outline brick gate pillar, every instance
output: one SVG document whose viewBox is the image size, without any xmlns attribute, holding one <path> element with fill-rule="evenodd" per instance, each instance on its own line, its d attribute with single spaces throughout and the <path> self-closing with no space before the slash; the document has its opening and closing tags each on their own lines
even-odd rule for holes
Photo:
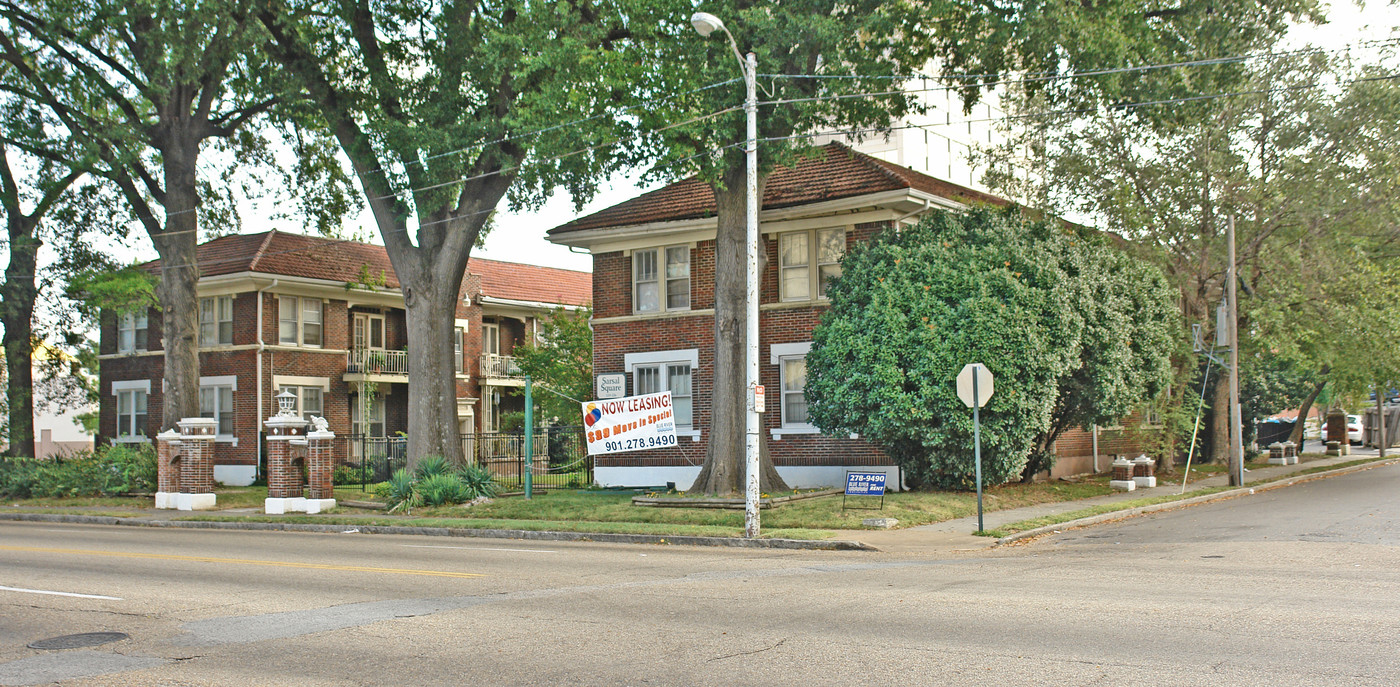
<svg viewBox="0 0 1400 687">
<path fill-rule="evenodd" d="M 307 465 L 309 486 L 306 504 L 308 513 L 315 513 L 333 508 L 337 505 L 334 497 L 332 473 L 333 469 L 333 440 L 335 435 L 327 429 L 324 418 L 312 418 L 316 428 L 307 435 Z"/>
<path fill-rule="evenodd" d="M 180 468 L 179 453 L 181 444 L 179 431 L 172 429 L 157 435 L 157 490 L 155 496 L 155 509 L 175 509 L 178 494 L 180 490 Z"/>
<path fill-rule="evenodd" d="M 301 466 L 297 459 L 304 454 L 307 421 L 298 416 L 294 408 L 296 397 L 285 391 L 277 397 L 279 412 L 265 421 L 268 457 L 268 496 L 265 501 L 265 512 L 269 514 L 280 514 L 306 511 L 305 500 L 302 493 L 303 481 Z"/>
<path fill-rule="evenodd" d="M 179 493 L 176 499 L 176 507 L 180 510 L 202 510 L 215 508 L 216 502 L 213 476 L 214 444 L 217 423 L 213 418 L 183 418 L 177 424 L 180 430 L 179 473 Z"/>
</svg>

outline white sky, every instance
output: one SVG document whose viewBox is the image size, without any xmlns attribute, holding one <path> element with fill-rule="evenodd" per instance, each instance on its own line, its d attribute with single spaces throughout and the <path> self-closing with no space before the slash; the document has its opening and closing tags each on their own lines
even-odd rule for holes
<svg viewBox="0 0 1400 687">
<path fill-rule="evenodd" d="M 637 187 L 641 169 L 631 174 L 616 177 L 601 188 L 595 198 L 579 212 L 574 211 L 572 200 L 562 191 L 555 194 L 539 211 L 518 213 L 502 211 L 497 218 L 494 231 L 486 238 L 484 249 L 475 249 L 472 255 L 492 259 L 587 271 L 591 271 L 591 257 L 571 252 L 568 248 L 550 243 L 543 237 L 547 230 L 576 218 L 621 202 L 657 186 Z M 1387 0 L 1371 0 L 1362 8 L 1350 0 L 1335 0 L 1329 13 L 1329 23 L 1318 27 L 1302 26 L 1295 29 L 1290 41 L 1300 46 L 1307 43 L 1328 47 L 1338 47 L 1359 41 L 1391 37 L 1400 25 L 1400 4 L 1392 4 Z M 262 232 L 273 226 L 286 227 L 287 222 L 268 222 L 258 210 L 245 210 L 244 231 L 248 233 Z M 150 259 L 155 257 L 155 252 L 144 232 L 137 231 L 125 249 L 131 251 L 133 258 Z M 355 223 L 360 225 L 362 233 L 379 238 L 366 211 Z"/>
</svg>

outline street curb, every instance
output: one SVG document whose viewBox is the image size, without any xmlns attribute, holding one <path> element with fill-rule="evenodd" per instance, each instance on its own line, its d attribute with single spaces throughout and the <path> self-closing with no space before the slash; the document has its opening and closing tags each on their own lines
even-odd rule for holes
<svg viewBox="0 0 1400 687">
<path fill-rule="evenodd" d="M 329 525 L 284 523 L 160 520 L 62 514 L 0 513 L 0 520 L 164 528 L 307 532 L 311 533 L 411 535 L 552 541 L 566 541 L 635 544 L 708 546 L 759 549 L 878 551 L 875 547 L 856 541 L 836 540 L 746 539 L 742 538 L 544 531 L 360 525 Z"/>
<path fill-rule="evenodd" d="M 992 544 L 993 548 L 1023 540 L 1072 529 L 1076 529 L 1147 514 L 1246 496 L 1259 492 L 1288 487 L 1301 483 L 1343 475 L 1384 466 L 1400 463 L 1400 458 L 1374 462 L 1310 474 L 1282 478 L 1278 480 L 1190 498 L 1100 514 L 1040 527 L 1012 534 L 998 539 Z"/>
</svg>

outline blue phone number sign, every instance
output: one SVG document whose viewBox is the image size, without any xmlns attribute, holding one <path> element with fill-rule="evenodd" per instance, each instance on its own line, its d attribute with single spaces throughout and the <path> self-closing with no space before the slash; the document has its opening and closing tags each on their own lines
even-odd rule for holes
<svg viewBox="0 0 1400 687">
<path fill-rule="evenodd" d="M 852 472 L 847 474 L 847 479 L 845 491 L 845 495 L 859 495 L 864 496 L 875 495 L 884 496 L 886 489 L 886 481 L 887 475 L 883 473 L 866 473 Z"/>
</svg>

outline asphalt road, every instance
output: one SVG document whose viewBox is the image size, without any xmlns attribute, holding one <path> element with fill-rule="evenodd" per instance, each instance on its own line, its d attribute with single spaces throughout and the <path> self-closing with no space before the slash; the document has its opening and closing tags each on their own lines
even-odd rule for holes
<svg viewBox="0 0 1400 687">
<path fill-rule="evenodd" d="M 709 684 L 1396 685 L 1400 679 L 1400 466 L 1390 466 L 1223 502 L 1074 531 L 989 553 L 948 557 L 840 552 L 797 552 L 409 537 L 173 530 L 0 522 L 0 684 L 130 685 Z M 96 631 L 124 631 L 130 638 L 86 649 L 36 650 L 26 644 L 55 636 Z"/>
</svg>

